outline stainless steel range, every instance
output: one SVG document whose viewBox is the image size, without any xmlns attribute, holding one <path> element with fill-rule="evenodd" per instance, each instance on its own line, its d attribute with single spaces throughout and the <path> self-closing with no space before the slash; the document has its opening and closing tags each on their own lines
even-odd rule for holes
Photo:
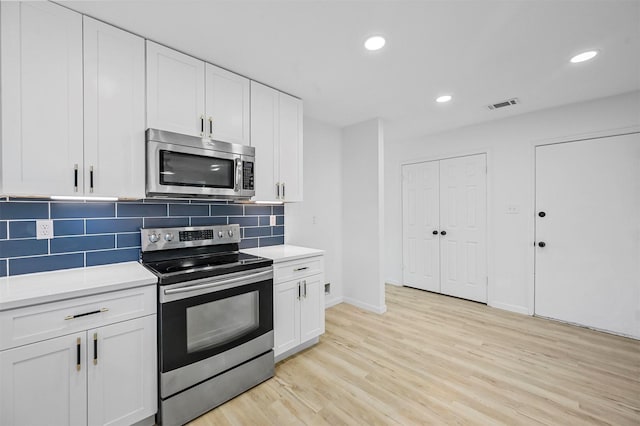
<svg viewBox="0 0 640 426">
<path fill-rule="evenodd" d="M 183 424 L 269 378 L 274 375 L 273 332 L 273 283 L 272 260 L 246 254 L 239 253 L 240 230 L 238 225 L 141 229 L 142 247 L 142 264 L 158 276 L 159 411 L 157 422 L 164 425 L 178 425 Z"/>
</svg>

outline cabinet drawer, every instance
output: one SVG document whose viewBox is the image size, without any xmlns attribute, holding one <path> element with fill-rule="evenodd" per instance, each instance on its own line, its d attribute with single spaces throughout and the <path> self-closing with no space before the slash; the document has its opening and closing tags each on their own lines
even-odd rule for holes
<svg viewBox="0 0 640 426">
<path fill-rule="evenodd" d="M 55 302 L 0 312 L 0 350 L 6 349 L 113 323 L 156 313 L 156 285 L 154 285 Z"/>
<path fill-rule="evenodd" d="M 286 281 L 300 278 L 324 272 L 323 256 L 314 256 L 316 257 L 307 258 L 278 264 L 274 264 L 274 284 L 277 284 Z"/>
</svg>

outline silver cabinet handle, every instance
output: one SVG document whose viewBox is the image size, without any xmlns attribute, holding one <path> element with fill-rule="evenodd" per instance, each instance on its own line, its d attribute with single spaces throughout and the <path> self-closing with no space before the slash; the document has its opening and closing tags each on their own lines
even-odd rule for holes
<svg viewBox="0 0 640 426">
<path fill-rule="evenodd" d="M 280 183 L 276 183 L 277 196 L 276 199 L 280 199 Z"/>
<path fill-rule="evenodd" d="M 109 311 L 109 309 L 107 308 L 101 308 L 101 309 L 84 313 L 74 315 L 70 315 L 65 317 L 64 320 L 70 320 L 86 316 L 100 313 Z"/>
<path fill-rule="evenodd" d="M 299 281 L 297 284 L 298 294 L 297 299 L 300 300 L 301 300 L 301 285 Z"/>
<path fill-rule="evenodd" d="M 220 286 L 232 283 L 249 279 L 255 279 L 272 275 L 272 270 L 262 272 L 245 276 L 238 277 L 204 284 L 190 286 L 164 290 L 165 295 L 175 294 L 189 292 Z"/>
<path fill-rule="evenodd" d="M 307 296 L 307 284 L 306 280 L 303 281 L 304 289 L 304 297 L 306 300 Z"/>
<path fill-rule="evenodd" d="M 294 272 L 295 272 L 306 270 L 310 268 L 307 265 L 306 267 L 296 268 L 295 267 Z"/>
<path fill-rule="evenodd" d="M 282 198 L 280 199 L 284 200 L 285 198 L 285 184 L 283 181 L 282 186 Z"/>
<path fill-rule="evenodd" d="M 205 123 L 205 116 L 203 115 L 202 114 L 200 118 L 201 124 L 201 129 L 200 136 L 203 137 L 204 137 L 205 133 L 204 126 L 205 126 L 204 121 Z"/>
<path fill-rule="evenodd" d="M 209 124 L 209 138 L 212 138 L 213 136 L 213 121 L 212 117 L 210 117 L 208 118 Z"/>
<path fill-rule="evenodd" d="M 78 164 L 74 164 L 74 192 L 78 192 Z"/>
</svg>

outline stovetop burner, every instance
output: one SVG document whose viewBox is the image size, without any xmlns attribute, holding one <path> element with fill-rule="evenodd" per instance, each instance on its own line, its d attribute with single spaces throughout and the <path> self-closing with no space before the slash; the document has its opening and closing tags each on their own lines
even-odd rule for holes
<svg viewBox="0 0 640 426">
<path fill-rule="evenodd" d="M 149 229 L 141 229 L 141 235 L 143 242 L 142 264 L 158 277 L 160 285 L 171 284 L 265 267 L 272 265 L 272 260 L 239 252 L 238 246 L 240 231 L 238 225 L 226 225 L 222 226 Z M 165 241 L 158 241 L 163 237 Z M 174 239 L 176 235 L 180 236 Z"/>
</svg>

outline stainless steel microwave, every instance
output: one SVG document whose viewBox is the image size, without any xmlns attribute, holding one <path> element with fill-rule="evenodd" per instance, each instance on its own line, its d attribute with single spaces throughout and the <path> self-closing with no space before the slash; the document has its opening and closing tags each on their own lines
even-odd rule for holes
<svg viewBox="0 0 640 426">
<path fill-rule="evenodd" d="M 150 197 L 199 197 L 246 200 L 255 195 L 254 178 L 255 148 L 243 145 L 216 141 L 155 129 L 146 129 L 146 195 Z"/>
</svg>

